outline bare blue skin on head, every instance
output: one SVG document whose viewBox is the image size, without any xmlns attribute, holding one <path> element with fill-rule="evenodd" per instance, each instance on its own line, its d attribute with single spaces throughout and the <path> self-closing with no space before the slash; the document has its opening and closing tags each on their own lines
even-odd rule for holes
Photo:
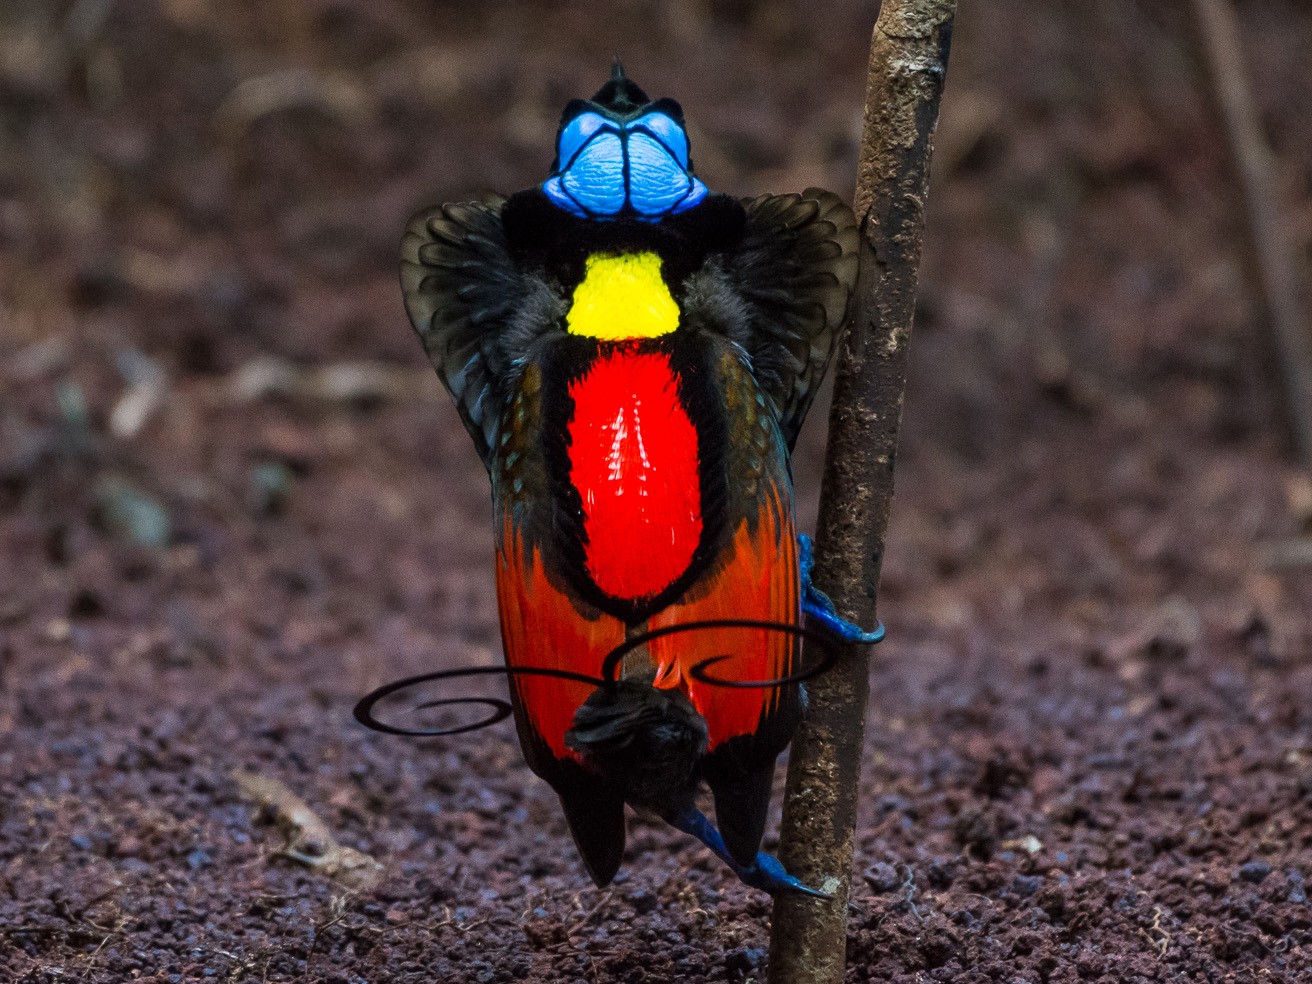
<svg viewBox="0 0 1312 984">
<path fill-rule="evenodd" d="M 542 185 L 542 190 L 555 205 L 579 217 L 601 219 L 617 217 L 626 212 L 641 220 L 654 222 L 668 215 L 684 211 L 704 200 L 708 187 L 690 172 L 688 138 L 682 126 L 670 116 L 658 111 L 649 112 L 633 120 L 617 120 L 589 110 L 577 116 L 561 129 L 557 146 L 558 171 Z"/>
</svg>

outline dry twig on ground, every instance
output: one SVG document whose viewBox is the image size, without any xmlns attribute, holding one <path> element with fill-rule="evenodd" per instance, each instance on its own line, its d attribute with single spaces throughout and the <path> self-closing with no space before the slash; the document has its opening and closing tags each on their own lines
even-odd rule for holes
<svg viewBox="0 0 1312 984">
<path fill-rule="evenodd" d="M 303 800 L 277 779 L 239 770 L 233 774 L 233 779 L 244 794 L 271 811 L 273 820 L 285 837 L 285 843 L 279 853 L 312 868 L 350 891 L 368 891 L 377 886 L 382 876 L 382 865 L 369 855 L 338 843 L 327 826 Z"/>
</svg>

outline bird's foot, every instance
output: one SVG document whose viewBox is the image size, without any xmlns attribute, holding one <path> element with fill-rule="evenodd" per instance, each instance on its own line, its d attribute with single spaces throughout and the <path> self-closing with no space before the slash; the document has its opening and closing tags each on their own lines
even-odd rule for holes
<svg viewBox="0 0 1312 984">
<path fill-rule="evenodd" d="M 752 864 L 746 867 L 730 862 L 740 880 L 748 886 L 760 889 L 772 895 L 776 895 L 784 891 L 794 891 L 825 900 L 832 899 L 831 895 L 803 884 L 799 879 L 789 874 L 780 861 L 773 856 L 759 852 Z"/>
<path fill-rule="evenodd" d="M 842 642 L 853 644 L 874 644 L 882 640 L 886 632 L 882 624 L 877 624 L 875 630 L 868 632 L 843 618 L 837 612 L 833 602 L 825 593 L 816 588 L 811 579 L 811 573 L 814 563 L 812 538 L 805 534 L 798 534 L 798 553 L 802 587 L 802 610 L 807 616 L 823 626 L 826 631 Z"/>
<path fill-rule="evenodd" d="M 697 838 L 730 867 L 743 883 L 773 895 L 793 891 L 828 900 L 830 895 L 807 886 L 788 872 L 777 858 L 760 852 L 749 865 L 742 865 L 730 854 L 719 831 L 703 813 L 694 807 L 689 807 L 676 814 L 666 818 L 676 828 Z"/>
</svg>

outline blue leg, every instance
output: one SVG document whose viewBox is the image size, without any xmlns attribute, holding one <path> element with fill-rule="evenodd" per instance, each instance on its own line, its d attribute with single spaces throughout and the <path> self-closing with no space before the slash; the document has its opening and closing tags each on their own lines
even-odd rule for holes
<svg viewBox="0 0 1312 984">
<path fill-rule="evenodd" d="M 860 644 L 874 644 L 882 640 L 885 632 L 883 624 L 878 624 L 873 632 L 867 632 L 842 618 L 837 612 L 831 599 L 813 585 L 810 575 L 814 564 L 812 538 L 805 534 L 798 534 L 798 552 L 802 586 L 802 609 L 805 614 L 819 623 L 831 634 L 842 642 Z"/>
<path fill-rule="evenodd" d="M 777 858 L 760 852 L 749 866 L 744 866 L 737 862 L 728 851 L 718 830 L 701 811 L 693 807 L 688 807 L 666 819 L 672 826 L 697 838 L 730 867 L 744 884 L 764 891 L 772 895 L 785 891 L 796 891 L 819 898 L 830 899 L 830 895 L 808 887 L 787 872 Z"/>
</svg>

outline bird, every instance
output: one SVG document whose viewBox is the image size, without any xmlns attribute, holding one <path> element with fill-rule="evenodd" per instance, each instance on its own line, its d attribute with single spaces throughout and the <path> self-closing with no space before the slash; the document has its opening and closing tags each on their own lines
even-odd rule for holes
<svg viewBox="0 0 1312 984">
<path fill-rule="evenodd" d="M 584 866 L 599 888 L 611 882 L 624 859 L 626 805 L 699 839 L 751 888 L 819 895 L 761 850 L 776 763 L 805 708 L 799 645 L 804 610 L 844 642 L 878 641 L 840 618 L 808 581 L 810 542 L 797 534 L 790 455 L 849 315 L 858 267 L 859 229 L 852 211 L 836 194 L 818 189 L 741 199 L 712 191 L 694 172 L 683 109 L 673 98 L 650 99 L 616 61 L 610 77 L 590 99 L 572 99 L 562 112 L 549 177 L 528 190 L 421 210 L 408 224 L 400 249 L 404 306 L 490 477 L 499 617 L 516 727 L 526 763 L 555 790 Z M 703 783 L 714 797 L 714 823 L 696 805 Z"/>
</svg>

